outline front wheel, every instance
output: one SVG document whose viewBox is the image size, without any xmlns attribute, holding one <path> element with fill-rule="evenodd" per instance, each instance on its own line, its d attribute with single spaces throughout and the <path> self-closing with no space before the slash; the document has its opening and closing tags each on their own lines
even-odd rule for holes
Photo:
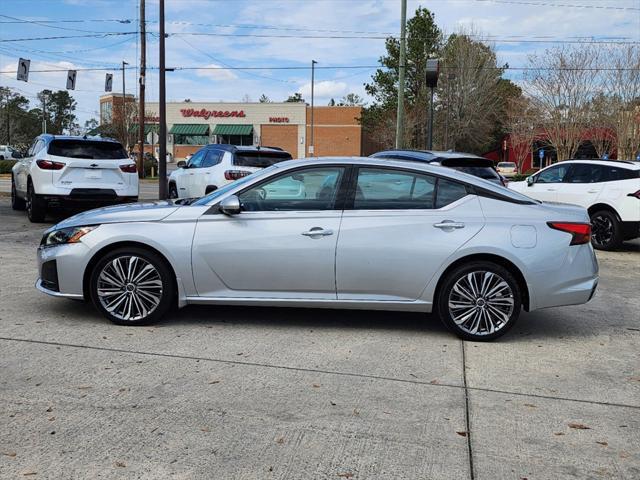
<svg viewBox="0 0 640 480">
<path fill-rule="evenodd" d="M 463 339 L 474 341 L 491 341 L 503 335 L 515 324 L 519 316 L 522 304 L 520 291 L 517 281 L 509 271 L 500 265 L 490 262 L 479 261 L 460 266 L 451 271 L 444 280 L 438 298 L 438 310 L 440 317 L 446 326 Z"/>
<path fill-rule="evenodd" d="M 619 247 L 622 243 L 622 228 L 620 223 L 615 214 L 607 210 L 602 210 L 593 213 L 590 217 L 592 228 L 592 244 L 594 248 L 602 250 L 613 250 Z"/>
<path fill-rule="evenodd" d="M 128 247 L 111 251 L 96 263 L 90 278 L 91 299 L 98 310 L 112 322 L 119 325 L 145 325 L 160 319 L 171 308 L 175 293 L 174 275 L 164 260 L 158 255 L 142 248 Z"/>
</svg>

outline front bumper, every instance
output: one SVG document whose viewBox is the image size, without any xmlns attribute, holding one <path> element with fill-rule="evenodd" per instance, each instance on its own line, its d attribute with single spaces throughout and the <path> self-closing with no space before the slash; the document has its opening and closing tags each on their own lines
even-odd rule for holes
<svg viewBox="0 0 640 480">
<path fill-rule="evenodd" d="M 43 286 L 43 280 L 39 278 L 34 285 L 36 289 L 41 292 L 55 297 L 66 298 L 77 300 L 84 300 L 84 295 L 80 294 L 61 293 L 61 292 L 48 289 Z"/>
</svg>

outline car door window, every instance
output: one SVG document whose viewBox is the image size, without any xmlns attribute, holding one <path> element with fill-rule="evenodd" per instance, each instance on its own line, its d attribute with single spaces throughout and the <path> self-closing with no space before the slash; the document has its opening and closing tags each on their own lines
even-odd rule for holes
<svg viewBox="0 0 640 480">
<path fill-rule="evenodd" d="M 640 178 L 640 171 L 636 170 L 626 169 L 628 168 L 621 168 L 616 166 L 614 167 L 602 167 L 606 170 L 605 179 L 602 181 L 616 181 L 632 179 L 636 178 Z"/>
<path fill-rule="evenodd" d="M 439 178 L 437 185 L 437 190 L 435 206 L 438 209 L 448 205 L 464 197 L 468 194 L 466 186 L 460 183 Z"/>
<path fill-rule="evenodd" d="M 246 211 L 291 211 L 314 210 L 331 210 L 335 208 L 338 190 L 344 171 L 344 167 L 326 167 L 300 170 L 254 186 L 239 195 L 242 207 Z"/>
<path fill-rule="evenodd" d="M 206 154 L 206 150 L 200 150 L 193 155 L 189 161 L 188 167 L 191 168 L 201 168 Z"/>
<path fill-rule="evenodd" d="M 573 164 L 565 181 L 568 183 L 597 183 L 605 181 L 604 177 L 605 173 L 605 167 L 595 164 L 585 164 Z"/>
<path fill-rule="evenodd" d="M 202 163 L 202 167 L 205 168 L 212 167 L 216 165 L 222 160 L 223 152 L 216 150 L 209 150 L 206 154 Z"/>
<path fill-rule="evenodd" d="M 368 168 L 359 168 L 354 202 L 354 209 L 434 209 L 434 201 L 436 178 L 432 176 L 396 170 Z"/>
<path fill-rule="evenodd" d="M 569 169 L 569 165 L 555 165 L 539 173 L 536 178 L 536 183 L 562 183 Z"/>
</svg>

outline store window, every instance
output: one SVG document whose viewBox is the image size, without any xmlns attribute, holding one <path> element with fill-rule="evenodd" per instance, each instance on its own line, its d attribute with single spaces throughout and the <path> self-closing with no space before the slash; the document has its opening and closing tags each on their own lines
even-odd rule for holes
<svg viewBox="0 0 640 480">
<path fill-rule="evenodd" d="M 217 143 L 241 146 L 249 146 L 253 145 L 253 133 L 248 135 L 217 135 L 218 141 Z"/>
<path fill-rule="evenodd" d="M 181 145 L 207 145 L 209 142 L 209 135 L 192 135 L 178 134 L 174 134 L 174 144 Z"/>
</svg>

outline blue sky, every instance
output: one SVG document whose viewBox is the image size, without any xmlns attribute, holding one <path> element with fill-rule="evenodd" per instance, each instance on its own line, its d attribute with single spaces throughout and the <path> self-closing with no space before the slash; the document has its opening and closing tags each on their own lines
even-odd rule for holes
<svg viewBox="0 0 640 480">
<path fill-rule="evenodd" d="M 276 38 L 272 36 L 363 36 L 382 37 L 399 32 L 400 0 L 166 0 L 166 31 L 171 34 L 167 41 L 167 67 L 307 67 L 314 58 L 320 66 L 373 66 L 384 52 L 384 40 L 380 38 Z M 435 0 L 421 1 L 408 0 L 408 16 L 420 5 L 428 6 L 435 14 L 438 25 L 448 34 L 464 27 L 503 39 L 525 38 L 543 40 L 545 36 L 563 39 L 578 37 L 613 37 L 640 42 L 640 0 Z M 83 35 L 98 32 L 131 32 L 137 29 L 138 0 L 0 0 L 0 15 L 44 23 L 0 23 L 0 39 Z M 189 98 L 195 101 L 241 101 L 246 94 L 254 102 L 264 93 L 277 102 L 298 91 L 309 97 L 310 72 L 306 70 L 270 70 L 250 71 L 220 69 L 175 71 L 167 74 L 167 99 L 177 101 Z M 19 57 L 32 59 L 31 70 L 67 68 L 116 68 L 123 59 L 133 66 L 138 63 L 136 34 L 98 38 L 58 39 L 0 43 L 0 72 L 14 72 Z M 368 81 L 375 68 L 349 69 L 316 70 L 316 102 L 321 105 L 352 91 L 365 97 L 363 84 Z M 105 71 L 79 71 L 74 96 L 78 102 L 77 114 L 81 121 L 97 116 L 98 98 L 103 92 Z M 15 81 L 15 73 L 0 74 L 0 85 L 19 88 L 27 96 L 45 88 L 60 89 L 65 87 L 65 73 L 33 73 L 27 83 Z M 512 66 L 524 65 L 528 55 L 553 45 L 544 43 L 500 43 L 495 43 L 500 63 L 507 62 Z M 147 58 L 149 66 L 158 66 L 158 0 L 147 0 L 148 40 Z M 150 69 L 147 78 L 147 99 L 156 101 L 158 93 L 157 73 Z M 134 93 L 137 83 L 136 71 L 132 69 L 126 73 L 127 93 Z M 119 71 L 114 75 L 114 89 L 121 91 L 121 77 Z M 0 17 L 0 22 L 12 22 L 10 18 Z M 269 37 L 248 37 L 242 35 L 265 35 Z M 223 36 L 198 35 L 215 33 Z"/>
</svg>

